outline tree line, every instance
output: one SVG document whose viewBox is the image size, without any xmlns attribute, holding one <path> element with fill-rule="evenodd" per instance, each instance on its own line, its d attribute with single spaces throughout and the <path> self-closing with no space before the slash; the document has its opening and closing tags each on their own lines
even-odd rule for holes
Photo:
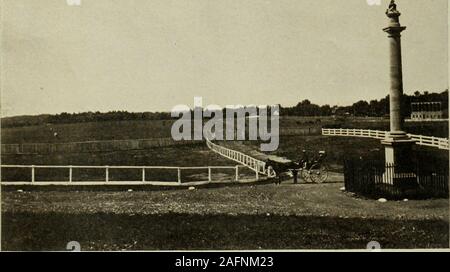
<svg viewBox="0 0 450 272">
<path fill-rule="evenodd" d="M 92 122 L 115 121 L 140 120 L 166 120 L 171 119 L 170 112 L 132 112 L 124 111 L 96 112 L 92 112 L 75 113 L 70 113 L 64 112 L 60 114 L 48 115 L 49 114 L 34 116 L 21 116 L 2 118 L 1 122 L 1 126 L 5 128 L 8 127 L 17 127 L 38 125 L 47 124 L 58 124 L 79 123 Z"/>
<path fill-rule="evenodd" d="M 33 116 L 19 116 L 2 118 L 1 123 L 2 127 L 16 127 L 49 124 L 78 123 L 87 122 L 118 121 L 135 120 L 168 120 L 173 119 L 170 112 L 142 112 L 112 111 L 104 113 L 98 112 L 65 113 L 50 115 L 49 114 Z M 280 116 L 343 116 L 374 117 L 387 117 L 389 114 L 389 95 L 381 99 L 368 101 L 361 100 L 349 106 L 341 106 L 319 105 L 315 104 L 308 100 L 304 100 L 292 107 L 284 107 L 280 106 Z M 402 115 L 408 118 L 411 114 L 411 103 L 416 102 L 442 102 L 442 108 L 444 113 L 444 117 L 448 118 L 448 89 L 443 92 L 437 93 L 421 92 L 417 91 L 412 95 L 405 94 L 402 99 L 403 107 Z"/>
<path fill-rule="evenodd" d="M 281 115 L 288 116 L 346 116 L 369 117 L 387 117 L 389 114 L 389 95 L 381 99 L 368 101 L 361 100 L 349 106 L 336 106 L 324 105 L 320 106 L 312 103 L 308 100 L 304 100 L 300 102 L 295 106 L 291 107 L 283 107 L 281 110 Z M 426 91 L 422 93 L 417 91 L 412 95 L 404 94 L 402 100 L 402 114 L 405 118 L 411 116 L 411 104 L 414 102 L 441 102 L 444 115 L 444 117 L 448 118 L 448 89 L 440 93 L 430 93 Z"/>
</svg>

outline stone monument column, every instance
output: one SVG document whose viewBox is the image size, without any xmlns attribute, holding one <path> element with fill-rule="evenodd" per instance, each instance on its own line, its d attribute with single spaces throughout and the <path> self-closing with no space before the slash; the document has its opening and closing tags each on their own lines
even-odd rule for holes
<svg viewBox="0 0 450 272">
<path fill-rule="evenodd" d="M 392 0 L 386 13 L 389 20 L 388 27 L 383 29 L 388 35 L 389 40 L 390 60 L 390 132 L 387 138 L 381 142 L 385 147 L 385 156 L 387 164 L 395 165 L 395 169 L 389 171 L 394 172 L 389 183 L 400 173 L 410 173 L 412 168 L 412 147 L 415 142 L 404 132 L 403 128 L 402 103 L 401 103 L 403 92 L 402 62 L 401 45 L 401 32 L 407 28 L 400 25 L 399 18 L 401 14 L 398 10 L 394 0 Z"/>
<path fill-rule="evenodd" d="M 389 25 L 382 30 L 388 33 L 390 52 L 390 79 L 391 83 L 390 94 L 390 137 L 395 138 L 405 138 L 406 134 L 403 130 L 403 122 L 401 114 L 401 100 L 403 92 L 402 60 L 401 47 L 401 32 L 407 28 L 400 25 L 399 18 L 401 13 L 397 11 L 395 1 L 391 1 L 389 8 L 386 13 L 389 19 Z"/>
</svg>

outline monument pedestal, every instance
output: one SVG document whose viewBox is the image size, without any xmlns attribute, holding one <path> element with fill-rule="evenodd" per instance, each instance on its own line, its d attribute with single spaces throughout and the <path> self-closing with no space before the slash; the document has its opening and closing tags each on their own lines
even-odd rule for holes
<svg viewBox="0 0 450 272">
<path fill-rule="evenodd" d="M 390 133 L 389 138 L 381 142 L 385 149 L 385 163 L 386 167 L 385 172 L 383 175 L 383 182 L 400 188 L 412 188 L 418 185 L 417 183 L 413 160 L 413 147 L 415 144 L 415 140 L 410 139 L 405 133 L 400 131 Z"/>
</svg>

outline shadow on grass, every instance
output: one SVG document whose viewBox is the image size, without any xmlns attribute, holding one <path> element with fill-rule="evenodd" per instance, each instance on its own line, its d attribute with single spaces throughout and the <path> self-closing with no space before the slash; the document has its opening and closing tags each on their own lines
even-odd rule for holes
<svg viewBox="0 0 450 272">
<path fill-rule="evenodd" d="M 302 216 L 233 215 L 198 215 L 176 214 L 148 215 L 114 214 L 99 213 L 95 214 L 38 213 L 2 213 L 2 250 L 12 251 L 19 250 L 65 250 L 68 241 L 79 241 L 83 250 L 148 250 L 157 249 L 162 250 L 185 249 L 256 249 L 365 249 L 368 242 L 377 241 L 385 248 L 448 248 L 448 239 L 449 229 L 448 222 L 437 220 L 391 220 Z"/>
<path fill-rule="evenodd" d="M 186 184 L 170 186 L 150 185 L 72 185 L 68 186 L 64 185 L 39 186 L 31 185 L 14 185 L 2 186 L 1 189 L 4 192 L 8 192 L 20 190 L 29 191 L 59 191 L 57 192 L 66 191 L 97 191 L 101 192 L 110 191 L 125 191 L 129 189 L 136 191 L 156 191 L 179 190 L 186 190 L 192 186 L 198 189 L 204 188 L 205 189 L 221 188 L 226 187 L 246 187 L 262 185 L 273 184 L 275 180 L 271 179 L 265 179 L 265 180 L 242 182 L 235 182 L 235 181 L 200 184 L 201 185 L 190 185 Z"/>
</svg>

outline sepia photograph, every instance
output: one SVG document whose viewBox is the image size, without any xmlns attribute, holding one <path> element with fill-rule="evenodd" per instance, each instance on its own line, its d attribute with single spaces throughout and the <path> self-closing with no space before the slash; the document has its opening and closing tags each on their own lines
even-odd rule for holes
<svg viewBox="0 0 450 272">
<path fill-rule="evenodd" d="M 1 17 L 1 44 L 0 83 L 1 95 L 0 178 L 1 200 L 1 251 L 75 251 L 79 252 L 156 251 L 226 251 L 230 252 L 321 251 L 450 251 L 449 206 L 449 37 L 449 0 L 120 0 L 1 0 L 0 5 Z M 195 259 L 184 256 L 172 261 L 173 268 L 254 267 L 273 267 L 274 257 Z"/>
</svg>

